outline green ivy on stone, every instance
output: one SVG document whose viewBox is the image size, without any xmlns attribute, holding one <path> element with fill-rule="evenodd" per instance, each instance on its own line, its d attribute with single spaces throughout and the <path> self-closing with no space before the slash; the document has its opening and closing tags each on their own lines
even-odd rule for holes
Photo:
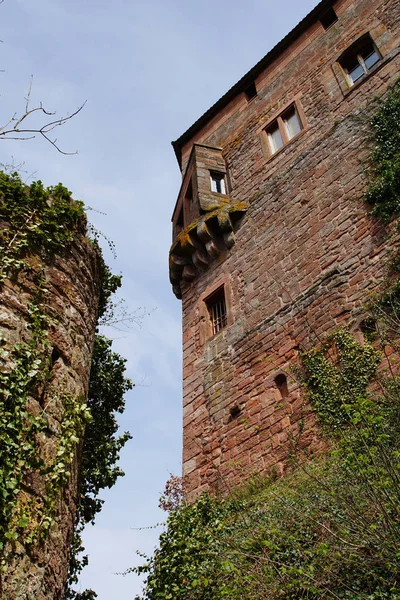
<svg viewBox="0 0 400 600">
<path fill-rule="evenodd" d="M 368 173 L 369 186 L 366 195 L 366 201 L 373 205 L 371 214 L 387 222 L 400 213 L 400 82 L 397 82 L 383 99 L 379 101 L 379 106 L 370 120 L 371 135 L 374 145 L 370 157 Z"/>
<path fill-rule="evenodd" d="M 6 571 L 10 542 L 21 542 L 28 548 L 47 537 L 56 516 L 59 498 L 71 475 L 71 466 L 86 428 L 87 432 L 82 451 L 82 466 L 80 470 L 78 515 L 70 564 L 70 582 L 76 581 L 76 576 L 87 560 L 78 556 L 81 550 L 80 532 L 86 522 L 92 521 L 103 504 L 98 498 L 99 489 L 111 487 L 123 473 L 116 465 L 120 450 L 130 437 L 128 433 L 115 437 L 118 428 L 114 413 L 124 411 L 123 394 L 133 386 L 124 376 L 125 360 L 111 350 L 111 341 L 101 336 L 96 338 L 90 381 L 89 400 L 71 394 L 60 385 L 52 391 L 63 409 L 55 456 L 47 457 L 41 456 L 40 439 L 47 431 L 48 421 L 45 409 L 36 414 L 31 405 L 31 399 L 37 397 L 38 390 L 49 386 L 51 359 L 48 332 L 51 321 L 43 300 L 46 289 L 45 269 L 41 265 L 55 254 L 62 254 L 70 247 L 76 236 L 86 234 L 86 218 L 82 202 L 72 200 L 70 191 L 60 184 L 46 189 L 39 180 L 26 187 L 16 173 L 10 176 L 0 172 L 0 286 L 10 277 L 17 277 L 22 271 L 34 284 L 36 292 L 28 308 L 28 321 L 29 339 L 18 344 L 10 351 L 0 347 L 0 527 L 0 547 L 1 569 Z M 96 240 L 87 241 L 97 246 L 100 268 L 101 290 L 97 316 L 101 316 L 109 310 L 110 297 L 121 284 L 121 275 L 113 275 L 103 259 Z M 40 496 L 22 493 L 22 482 L 36 473 L 44 483 L 45 494 Z M 64 597 L 90 600 L 97 595 L 90 589 L 77 595 L 68 585 Z"/>
<path fill-rule="evenodd" d="M 380 361 L 380 356 L 373 346 L 367 343 L 363 345 L 357 342 L 348 330 L 339 330 L 330 335 L 320 348 L 313 349 L 301 355 L 302 369 L 298 372 L 306 388 L 310 402 L 315 409 L 319 419 L 331 432 L 341 433 L 342 427 L 351 422 L 355 419 L 359 406 L 367 396 L 367 386 L 375 375 L 377 367 Z"/>
</svg>

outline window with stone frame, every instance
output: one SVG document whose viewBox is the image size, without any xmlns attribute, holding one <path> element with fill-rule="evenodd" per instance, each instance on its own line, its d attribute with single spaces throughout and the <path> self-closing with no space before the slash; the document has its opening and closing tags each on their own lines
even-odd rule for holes
<svg viewBox="0 0 400 600">
<path fill-rule="evenodd" d="M 225 293 L 224 284 L 218 288 L 204 300 L 207 308 L 211 327 L 211 334 L 214 335 L 224 328 L 227 324 L 227 311 Z"/>
<path fill-rule="evenodd" d="M 339 63 L 345 74 L 347 82 L 350 87 L 354 85 L 365 77 L 375 66 L 379 64 L 382 59 L 382 57 L 372 39 L 368 33 L 352 44 L 340 58 Z"/>
<path fill-rule="evenodd" d="M 270 154 L 273 155 L 286 145 L 293 139 L 299 135 L 304 128 L 300 115 L 295 102 L 287 108 L 271 123 L 264 130 L 267 137 L 268 147 Z"/>
<path fill-rule="evenodd" d="M 215 171 L 210 171 L 211 191 L 217 193 L 224 194 L 228 193 L 226 191 L 226 180 L 225 173 L 223 173 Z"/>
</svg>

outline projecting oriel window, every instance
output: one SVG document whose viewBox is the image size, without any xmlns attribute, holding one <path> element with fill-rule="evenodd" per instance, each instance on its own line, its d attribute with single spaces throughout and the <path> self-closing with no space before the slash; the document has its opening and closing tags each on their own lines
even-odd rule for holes
<svg viewBox="0 0 400 600">
<path fill-rule="evenodd" d="M 342 56 L 339 60 L 339 62 L 346 75 L 347 80 L 349 85 L 352 86 L 364 77 L 376 65 L 380 62 L 382 57 L 373 42 L 369 34 L 367 34 L 352 45 Z"/>
<path fill-rule="evenodd" d="M 219 288 L 209 296 L 205 300 L 209 315 L 211 326 L 212 335 L 217 333 L 227 325 L 227 315 L 225 295 L 224 286 L 222 286 Z"/>
<path fill-rule="evenodd" d="M 211 191 L 214 192 L 222 194 L 226 194 L 225 174 L 217 172 L 212 171 L 210 172 L 211 186 Z"/>
<path fill-rule="evenodd" d="M 304 128 L 297 110 L 295 104 L 293 104 L 274 120 L 265 130 L 268 141 L 268 147 L 271 155 L 275 154 L 279 150 L 287 144 L 301 132 Z"/>
</svg>

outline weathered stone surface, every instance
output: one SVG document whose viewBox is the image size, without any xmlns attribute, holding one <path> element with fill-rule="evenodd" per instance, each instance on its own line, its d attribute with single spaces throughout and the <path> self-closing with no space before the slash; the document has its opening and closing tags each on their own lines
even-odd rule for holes
<svg viewBox="0 0 400 600">
<path fill-rule="evenodd" d="M 53 352 L 53 362 L 51 378 L 46 388 L 41 390 L 30 399 L 30 411 L 34 414 L 45 413 L 48 421 L 46 430 L 37 439 L 42 455 L 50 461 L 57 449 L 63 413 L 62 395 L 68 393 L 81 398 L 87 397 L 89 375 L 97 315 L 99 292 L 99 258 L 97 252 L 84 236 L 80 235 L 75 238 L 72 248 L 43 262 L 37 257 L 31 257 L 32 264 L 43 266 L 47 290 L 44 301 L 52 322 L 48 335 L 50 343 L 49 353 Z M 8 571 L 0 578 L 1 598 L 8 600 L 58 600 L 62 598 L 68 567 L 70 546 L 76 510 L 78 467 L 78 449 L 71 468 L 71 476 L 58 501 L 56 521 L 45 541 L 26 548 L 18 542 L 7 547 Z M 29 339 L 30 333 L 27 327 L 28 306 L 35 292 L 34 279 L 28 274 L 21 274 L 16 278 L 6 281 L 0 289 L 0 338 L 4 348 L 12 348 L 15 344 Z M 24 480 L 23 492 L 28 498 L 43 497 L 45 492 L 43 478 L 33 473 Z"/>
<path fill-rule="evenodd" d="M 184 435 L 183 470 L 189 498 L 208 488 L 238 483 L 255 471 L 285 470 L 292 441 L 304 422 L 305 432 L 297 443 L 311 454 L 323 448 L 313 414 L 289 368 L 301 349 L 316 344 L 323 334 L 342 325 L 358 326 L 358 315 L 369 294 L 382 284 L 391 248 L 381 225 L 370 217 L 362 196 L 365 188 L 365 160 L 368 155 L 365 120 L 357 117 L 373 110 L 373 99 L 397 79 L 400 65 L 399 46 L 400 5 L 396 0 L 338 0 L 334 5 L 339 20 L 325 32 L 319 21 L 309 26 L 256 80 L 257 97 L 248 103 L 244 94 L 234 99 L 182 147 L 183 170 L 185 174 L 193 143 L 222 149 L 222 154 L 230 182 L 229 198 L 232 205 L 246 204 L 247 210 L 237 230 L 229 225 L 230 214 L 222 206 L 217 213 L 218 231 L 225 232 L 224 251 L 194 276 L 181 276 L 183 266 L 173 266 L 171 280 L 183 300 L 183 370 Z M 336 61 L 344 50 L 368 30 L 384 58 L 376 70 L 344 93 Z M 273 157 L 266 156 L 263 126 L 295 99 L 300 103 L 306 121 L 302 133 Z M 204 300 L 222 282 L 229 286 L 232 322 L 213 337 L 203 337 Z M 274 379 L 280 373 L 287 375 L 288 395 L 282 398 Z M 204 242 L 206 236 L 201 226 L 198 236 Z M 177 238 L 181 254 L 187 246 Z M 240 407 L 240 413 L 232 418 L 233 407 Z"/>
</svg>

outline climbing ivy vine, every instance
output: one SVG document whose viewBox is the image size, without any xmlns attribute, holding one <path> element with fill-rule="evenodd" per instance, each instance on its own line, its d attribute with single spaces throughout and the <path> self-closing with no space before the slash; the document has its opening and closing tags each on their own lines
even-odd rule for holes
<svg viewBox="0 0 400 600">
<path fill-rule="evenodd" d="M 330 433 L 334 432 L 341 434 L 343 426 L 352 422 L 358 418 L 360 407 L 367 397 L 367 387 L 375 375 L 377 367 L 380 361 L 380 355 L 374 347 L 367 343 L 363 345 L 359 344 L 348 330 L 339 330 L 328 336 L 321 346 L 301 355 L 302 369 L 297 372 L 307 389 L 309 399 L 316 411 L 320 421 L 329 429 Z"/>
<path fill-rule="evenodd" d="M 373 205 L 372 214 L 387 222 L 393 217 L 400 213 L 400 82 L 397 82 L 389 91 L 387 95 L 379 101 L 378 107 L 369 122 L 373 147 L 370 156 L 368 174 L 369 184 L 366 196 L 366 200 Z"/>
<path fill-rule="evenodd" d="M 5 344 L 0 344 L 0 513 L 0 554 L 2 572 L 7 569 L 8 556 L 14 542 L 21 541 L 27 549 L 46 538 L 54 521 L 61 492 L 71 476 L 70 468 L 86 428 L 82 451 L 76 531 L 71 557 L 70 583 L 76 580 L 77 573 L 87 560 L 77 558 L 81 547 L 79 533 L 86 522 L 93 521 L 102 504 L 98 497 L 99 489 L 113 485 L 122 472 L 116 465 L 120 450 L 130 437 L 128 432 L 116 438 L 117 424 L 114 413 L 124 411 L 123 394 L 133 386 L 124 376 L 125 361 L 111 350 L 111 341 L 101 336 L 96 338 L 90 382 L 89 400 L 72 394 L 61 385 L 51 388 L 52 351 L 48 338 L 48 329 L 57 323 L 46 302 L 46 276 L 43 264 L 55 254 L 62 254 L 70 247 L 76 235 L 86 234 L 86 218 L 82 202 L 72 201 L 70 191 L 60 184 L 46 189 L 39 180 L 27 188 L 16 174 L 10 176 L 0 173 L 0 261 L 0 287 L 9 279 L 17 281 L 22 273 L 34 291 L 28 309 L 27 338 L 10 350 Z M 44 407 L 33 409 L 32 399 L 38 400 L 45 388 L 63 409 L 56 437 L 58 443 L 49 456 L 43 444 L 49 426 L 49 418 Z M 121 276 L 112 274 L 102 258 L 97 241 L 87 241 L 97 246 L 100 267 L 101 289 L 98 311 L 99 318 L 107 312 L 111 296 L 121 284 Z M 37 475 L 44 484 L 43 494 L 30 494 L 27 486 Z M 95 598 L 95 593 L 89 590 L 78 596 L 67 586 L 65 598 Z"/>
</svg>

